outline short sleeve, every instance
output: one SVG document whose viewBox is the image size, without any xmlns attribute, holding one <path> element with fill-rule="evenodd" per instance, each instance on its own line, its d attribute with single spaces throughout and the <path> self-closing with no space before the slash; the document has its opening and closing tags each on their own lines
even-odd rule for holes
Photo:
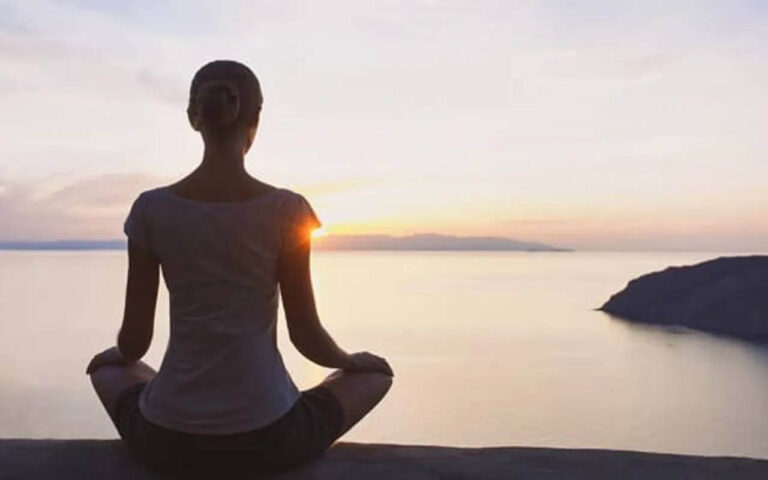
<svg viewBox="0 0 768 480">
<path fill-rule="evenodd" d="M 301 195 L 293 193 L 289 201 L 285 213 L 285 224 L 283 238 L 283 247 L 287 249 L 294 248 L 311 240 L 312 231 L 322 226 L 322 224 L 307 199 Z"/>
<path fill-rule="evenodd" d="M 149 250 L 149 235 L 145 215 L 145 203 L 143 194 L 135 198 L 128 215 L 123 224 L 123 231 L 132 243 L 144 249 Z"/>
</svg>

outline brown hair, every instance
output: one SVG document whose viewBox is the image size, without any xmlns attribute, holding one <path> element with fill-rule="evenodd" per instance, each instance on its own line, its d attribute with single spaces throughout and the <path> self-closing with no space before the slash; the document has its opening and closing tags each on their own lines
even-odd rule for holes
<svg viewBox="0 0 768 480">
<path fill-rule="evenodd" d="M 188 111 L 196 114 L 199 128 L 215 134 L 229 132 L 240 127 L 254 125 L 259 115 L 263 102 L 263 98 L 259 81 L 253 72 L 244 64 L 230 60 L 217 60 L 206 64 L 196 72 L 191 82 Z"/>
</svg>

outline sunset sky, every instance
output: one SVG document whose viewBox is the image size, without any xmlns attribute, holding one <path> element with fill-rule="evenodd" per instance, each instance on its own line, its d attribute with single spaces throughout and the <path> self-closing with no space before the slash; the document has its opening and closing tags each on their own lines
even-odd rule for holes
<svg viewBox="0 0 768 480">
<path fill-rule="evenodd" d="M 257 143 L 247 158 L 248 171 L 264 181 L 297 190 L 310 200 L 329 233 L 431 233 L 505 236 L 578 249 L 768 251 L 768 2 L 756 1 L 387 1 L 68 1 L 0 1 L 0 240 L 118 239 L 129 204 L 141 190 L 175 181 L 199 164 L 202 143 L 185 119 L 188 84 L 196 69 L 211 59 L 228 58 L 248 63 L 261 79 L 265 100 Z"/>
</svg>

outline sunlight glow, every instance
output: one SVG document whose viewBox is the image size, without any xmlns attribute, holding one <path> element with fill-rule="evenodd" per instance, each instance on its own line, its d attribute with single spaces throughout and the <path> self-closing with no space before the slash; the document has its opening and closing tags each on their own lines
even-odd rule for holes
<svg viewBox="0 0 768 480">
<path fill-rule="evenodd" d="M 327 233 L 324 227 L 319 227 L 321 228 L 314 229 L 311 234 L 312 238 L 316 238 L 321 237 L 327 234 Z"/>
</svg>

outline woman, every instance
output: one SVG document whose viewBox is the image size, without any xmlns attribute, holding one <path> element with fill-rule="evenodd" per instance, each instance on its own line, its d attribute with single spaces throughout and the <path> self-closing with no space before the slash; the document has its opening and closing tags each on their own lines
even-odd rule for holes
<svg viewBox="0 0 768 480">
<path fill-rule="evenodd" d="M 244 156 L 253 143 L 263 100 L 258 80 L 248 67 L 233 61 L 214 61 L 202 67 L 192 79 L 187 113 L 192 128 L 200 132 L 206 146 L 201 164 L 190 174 L 176 183 L 142 192 L 134 202 L 124 224 L 129 261 L 124 317 L 116 346 L 97 354 L 86 368 L 94 387 L 124 442 L 139 459 L 155 471 L 227 479 L 238 473 L 287 468 L 318 456 L 381 401 L 391 385 L 393 372 L 385 359 L 366 352 L 350 354 L 339 348 L 319 321 L 314 302 L 309 265 L 311 231 L 321 224 L 302 195 L 258 181 L 245 171 Z M 321 366 L 338 369 L 315 388 L 299 392 L 285 368 L 276 345 L 278 289 L 283 300 L 291 342 L 306 357 Z M 160 265 L 170 294 L 170 340 L 159 372 L 140 361 L 152 338 Z"/>
</svg>

